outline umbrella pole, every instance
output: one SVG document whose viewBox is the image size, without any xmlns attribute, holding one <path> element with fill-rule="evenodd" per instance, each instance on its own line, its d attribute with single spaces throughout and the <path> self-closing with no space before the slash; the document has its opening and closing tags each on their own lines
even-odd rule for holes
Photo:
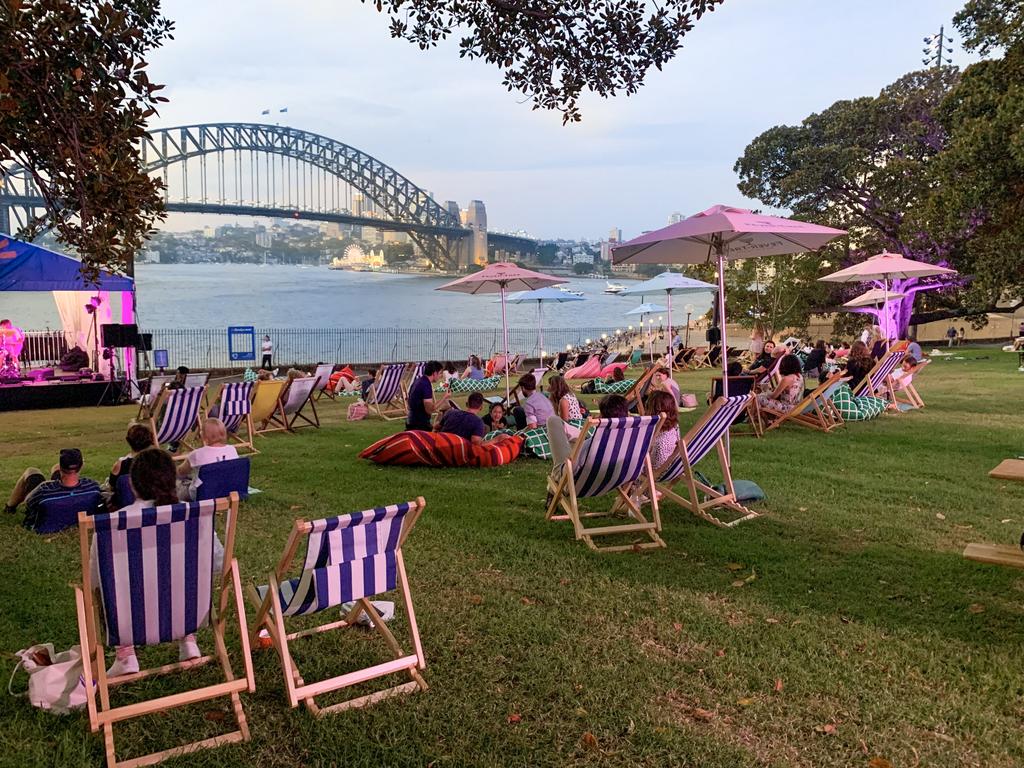
<svg viewBox="0 0 1024 768">
<path fill-rule="evenodd" d="M 651 363 L 653 365 L 655 361 L 655 357 L 654 353 L 653 342 L 651 335 L 651 329 L 649 321 L 646 327 L 646 335 L 648 347 Z M 644 317 L 649 317 L 649 315 L 645 315 Z"/>
<path fill-rule="evenodd" d="M 728 381 L 727 338 L 725 316 L 724 256 L 721 244 L 716 247 L 718 279 L 718 309 L 720 333 L 720 360 L 722 368 L 722 393 L 725 398 L 729 398 Z M 730 436 L 727 429 L 723 437 L 727 459 L 731 455 Z"/>
<path fill-rule="evenodd" d="M 539 339 L 539 353 L 540 367 L 544 368 L 544 347 L 543 332 L 542 301 L 538 301 L 538 317 Z"/>
<path fill-rule="evenodd" d="M 667 328 L 668 350 L 667 355 L 668 363 L 668 367 L 671 372 L 674 368 L 674 357 L 672 353 L 672 346 L 674 338 L 674 333 L 672 323 L 672 294 L 669 290 L 667 293 L 667 312 L 668 324 Z"/>
<path fill-rule="evenodd" d="M 506 314 L 506 294 L 505 283 L 500 284 L 500 292 L 502 316 L 503 336 L 505 377 L 506 389 L 506 397 L 505 402 L 508 403 L 510 398 L 510 383 L 509 379 L 510 375 L 509 368 L 508 332 Z"/>
<path fill-rule="evenodd" d="M 884 286 L 883 322 L 883 332 L 885 335 L 885 346 L 887 352 L 889 348 L 889 333 L 888 326 L 889 322 L 888 301 L 888 276 L 886 275 L 883 280 Z"/>
</svg>

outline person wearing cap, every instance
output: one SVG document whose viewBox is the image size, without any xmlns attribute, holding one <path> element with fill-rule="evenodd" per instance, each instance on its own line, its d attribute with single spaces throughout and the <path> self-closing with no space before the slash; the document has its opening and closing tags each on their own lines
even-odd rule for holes
<svg viewBox="0 0 1024 768">
<path fill-rule="evenodd" d="M 50 480 L 46 480 L 41 470 L 31 467 L 26 470 L 16 484 L 5 508 L 6 512 L 13 513 L 23 501 L 26 508 L 23 524 L 26 528 L 33 529 L 43 504 L 48 499 L 66 496 L 70 492 L 81 494 L 95 492 L 95 497 L 100 500 L 95 509 L 85 511 L 93 512 L 102 510 L 102 498 L 99 485 L 95 480 L 79 475 L 84 464 L 81 451 L 76 448 L 65 448 L 60 451 L 58 464 L 53 468 Z"/>
</svg>

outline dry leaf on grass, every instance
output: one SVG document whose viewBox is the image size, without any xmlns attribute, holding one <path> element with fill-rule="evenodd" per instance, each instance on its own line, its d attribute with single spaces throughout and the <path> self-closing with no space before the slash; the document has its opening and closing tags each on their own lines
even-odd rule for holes
<svg viewBox="0 0 1024 768">
<path fill-rule="evenodd" d="M 1013 519 L 1011 518 L 1006 518 L 999 521 L 1003 524 L 1009 523 L 1013 521 Z"/>
<path fill-rule="evenodd" d="M 799 507 L 797 511 L 804 512 L 808 511 L 808 508 L 806 507 Z"/>
<path fill-rule="evenodd" d="M 744 697 L 737 700 L 737 704 L 742 707 L 749 707 L 755 703 L 755 699 L 748 697 Z"/>
<path fill-rule="evenodd" d="M 731 585 L 732 587 L 737 588 L 743 587 L 747 582 L 743 579 L 739 579 L 732 582 Z"/>
<path fill-rule="evenodd" d="M 204 714 L 204 719 L 213 722 L 219 722 L 224 721 L 226 716 L 224 711 L 220 710 L 207 710 Z"/>
<path fill-rule="evenodd" d="M 483 600 L 482 596 L 478 594 L 473 594 L 468 597 L 468 602 L 473 605 L 478 605 L 482 604 Z"/>
<path fill-rule="evenodd" d="M 598 749 L 598 742 L 596 737 L 589 731 L 584 733 L 581 738 L 581 742 L 584 748 L 590 750 L 594 750 Z"/>
<path fill-rule="evenodd" d="M 936 513 L 935 517 L 940 520 L 945 520 L 946 518 L 945 514 L 940 513 Z"/>
<path fill-rule="evenodd" d="M 302 509 L 301 505 L 291 505 L 289 508 L 290 511 L 294 511 Z"/>
<path fill-rule="evenodd" d="M 520 714 L 516 713 L 511 713 L 507 718 L 507 722 L 510 724 L 517 724 L 521 722 L 522 718 Z"/>
<path fill-rule="evenodd" d="M 783 680 L 780 678 L 775 680 L 774 687 L 774 691 L 777 693 L 781 693 L 784 687 Z"/>
<path fill-rule="evenodd" d="M 827 723 L 821 725 L 815 726 L 814 731 L 820 734 L 830 735 L 835 734 L 837 728 L 835 724 L 831 723 Z"/>
<path fill-rule="evenodd" d="M 694 707 L 691 712 L 694 719 L 705 722 L 709 722 L 715 718 L 716 714 L 712 711 L 697 707 Z"/>
<path fill-rule="evenodd" d="M 521 604 L 529 606 L 537 604 L 535 600 L 527 596 L 523 596 L 520 600 Z"/>
<path fill-rule="evenodd" d="M 765 619 L 765 623 L 770 624 L 779 624 L 780 620 L 776 618 L 772 617 L 766 617 Z"/>
<path fill-rule="evenodd" d="M 725 565 L 727 570 L 735 572 L 744 569 L 744 564 L 735 562 L 730 562 Z"/>
<path fill-rule="evenodd" d="M 973 614 L 979 614 L 985 611 L 985 606 L 979 603 L 973 603 L 968 607 L 968 611 Z"/>
<path fill-rule="evenodd" d="M 886 759 L 881 757 L 877 756 L 870 759 L 868 763 L 868 768 L 893 768 L 892 763 Z"/>
<path fill-rule="evenodd" d="M 716 649 L 715 656 L 720 658 L 725 656 L 727 654 L 726 653 L 725 649 Z"/>
</svg>

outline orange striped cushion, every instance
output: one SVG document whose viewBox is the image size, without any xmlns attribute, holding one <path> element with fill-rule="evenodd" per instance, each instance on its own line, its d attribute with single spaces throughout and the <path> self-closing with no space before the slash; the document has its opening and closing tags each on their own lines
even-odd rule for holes
<svg viewBox="0 0 1024 768">
<path fill-rule="evenodd" d="M 358 456 L 379 464 L 414 466 L 447 467 L 488 467 L 499 466 L 509 463 L 519 456 L 522 446 L 522 438 L 512 437 L 498 444 L 489 444 L 476 446 L 456 434 L 415 431 L 406 431 L 381 439 L 362 451 Z"/>
</svg>

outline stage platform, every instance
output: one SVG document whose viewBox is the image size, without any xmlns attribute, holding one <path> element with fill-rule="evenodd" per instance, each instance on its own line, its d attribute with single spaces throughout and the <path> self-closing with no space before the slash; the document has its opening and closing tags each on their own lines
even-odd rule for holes
<svg viewBox="0 0 1024 768">
<path fill-rule="evenodd" d="M 59 381 L 30 382 L 0 385 L 0 412 L 22 410 L 30 410 L 107 405 L 113 405 L 119 402 L 125 381 L 110 381 L 94 381 L 63 382 Z"/>
</svg>

